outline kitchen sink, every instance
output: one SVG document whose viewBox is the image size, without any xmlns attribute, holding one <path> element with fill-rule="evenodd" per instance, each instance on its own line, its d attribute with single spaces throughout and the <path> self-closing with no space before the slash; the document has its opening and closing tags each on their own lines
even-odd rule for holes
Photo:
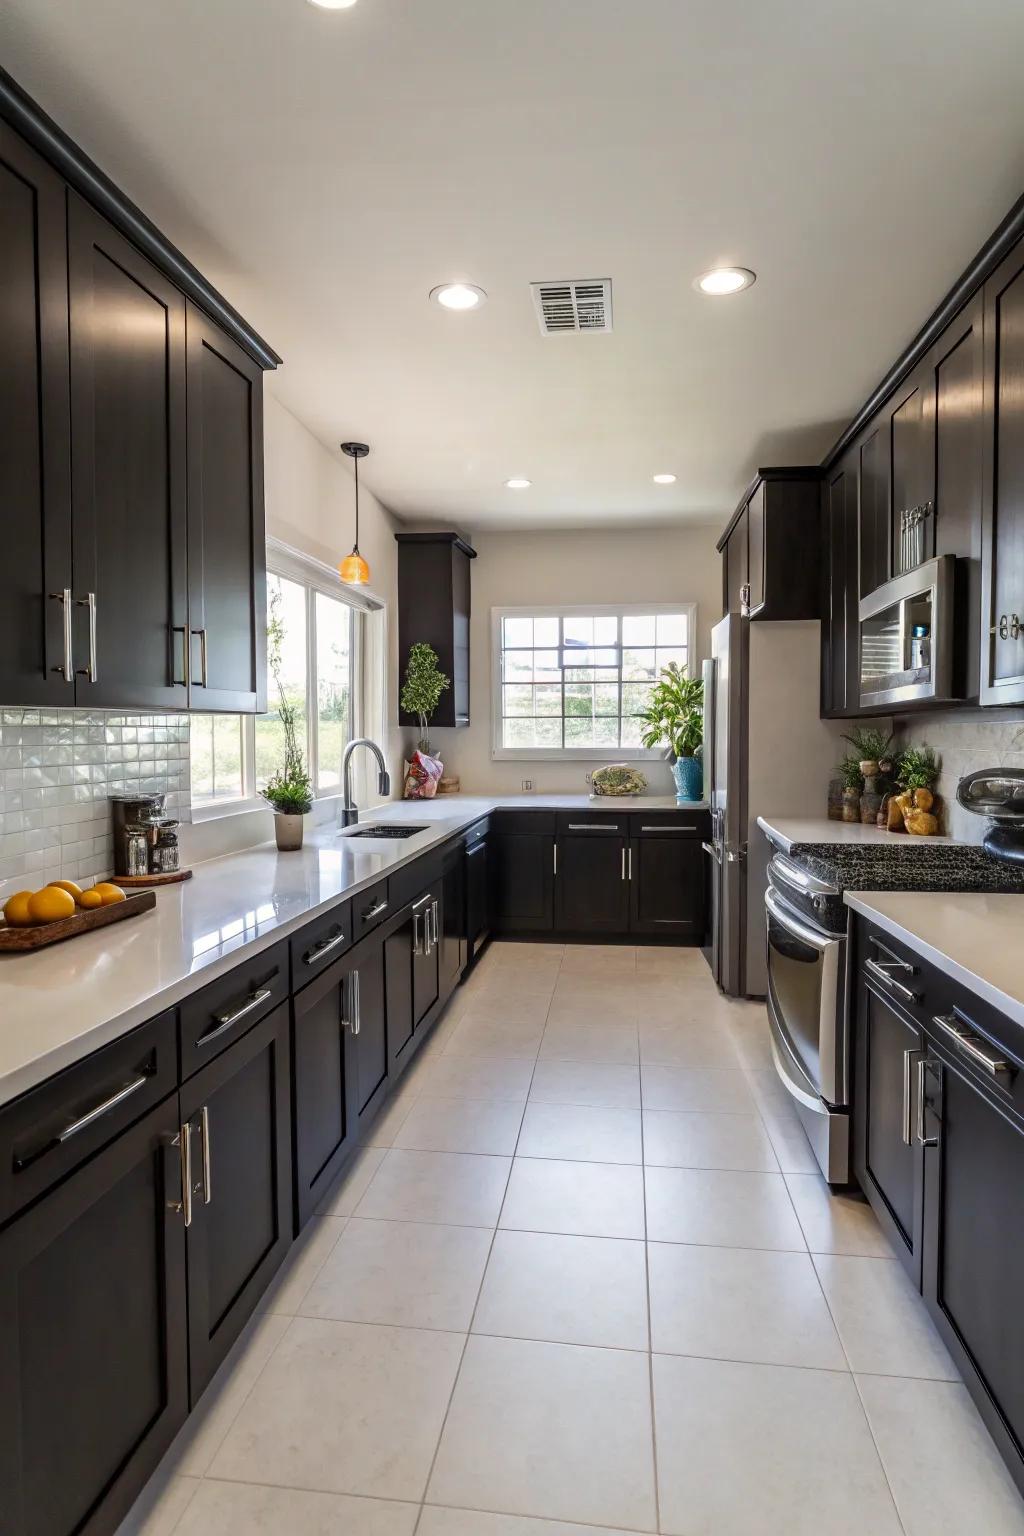
<svg viewBox="0 0 1024 1536">
<path fill-rule="evenodd" d="M 341 835 L 354 838 L 403 839 L 411 837 L 429 829 L 424 825 L 402 825 L 369 825 L 353 831 L 347 831 Z"/>
</svg>

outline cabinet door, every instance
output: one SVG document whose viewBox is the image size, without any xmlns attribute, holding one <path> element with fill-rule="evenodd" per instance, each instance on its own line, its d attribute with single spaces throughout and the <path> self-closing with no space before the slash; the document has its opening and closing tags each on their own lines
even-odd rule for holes
<svg viewBox="0 0 1024 1536">
<path fill-rule="evenodd" d="M 412 904 L 413 932 L 412 954 L 413 988 L 413 1028 L 417 1028 L 438 999 L 439 989 L 438 951 L 436 941 L 436 929 L 439 925 L 439 903 L 437 894 L 432 888 Z"/>
<path fill-rule="evenodd" d="M 484 839 L 467 849 L 465 859 L 467 961 L 472 960 L 479 951 L 489 934 L 491 923 L 491 886 L 488 841 Z"/>
<path fill-rule="evenodd" d="M 920 1278 L 920 1235 L 922 1215 L 921 1159 L 914 1132 L 917 1108 L 917 1064 L 923 1053 L 922 1034 L 860 975 L 858 982 L 854 1109 L 854 1167 L 862 1189 L 879 1216 L 902 1261 L 918 1283 Z"/>
<path fill-rule="evenodd" d="M 466 962 L 466 907 L 465 890 L 466 856 L 464 849 L 460 845 L 446 856 L 443 873 L 442 908 L 439 941 L 439 985 L 441 997 L 448 999 L 458 983 Z"/>
<path fill-rule="evenodd" d="M 955 687 L 967 698 L 978 697 L 982 623 L 981 600 L 981 546 L 982 542 L 985 432 L 984 395 L 983 303 L 979 294 L 947 329 L 930 354 L 935 396 L 935 432 L 934 550 L 937 555 L 952 554 L 958 558 L 955 657 L 960 665 Z"/>
<path fill-rule="evenodd" d="M 661 836 L 643 836 L 633 839 L 629 845 L 627 862 L 629 877 L 629 930 L 638 933 L 684 937 L 703 935 L 704 928 L 704 887 L 705 875 L 700 836 L 669 832 Z"/>
<path fill-rule="evenodd" d="M 916 509 L 934 513 L 934 433 L 935 411 L 934 380 L 927 360 L 907 380 L 886 408 L 889 427 L 889 442 L 892 569 L 894 576 L 913 568 L 934 553 L 934 515 L 928 515 L 923 522 L 924 536 L 919 560 L 915 557 L 911 546 L 901 539 L 904 517 Z"/>
<path fill-rule="evenodd" d="M 350 1014 L 349 962 L 347 957 L 331 966 L 293 998 L 293 1097 L 295 1208 L 297 1228 L 304 1226 L 354 1146 L 358 1116 L 355 1055 Z"/>
<path fill-rule="evenodd" d="M 186 1417 L 187 1407 L 185 1236 L 182 1214 L 177 1102 L 174 1094 L 0 1233 L 0 1526 L 8 1536 L 57 1536 L 114 1531 Z"/>
<path fill-rule="evenodd" d="M 725 572 L 725 599 L 724 612 L 729 613 L 743 611 L 746 599 L 746 589 L 749 577 L 748 542 L 748 521 L 745 509 L 731 533 L 724 550 Z"/>
<path fill-rule="evenodd" d="M 10 705 L 71 705 L 74 701 L 74 667 L 64 648 L 64 593 L 72 588 L 65 189 L 61 178 L 6 125 L 0 122 L 0 352 L 0 504 L 4 509 L 4 558 L 0 568 L 0 697 Z"/>
<path fill-rule="evenodd" d="M 187 1233 L 190 1394 L 194 1405 L 239 1333 L 287 1252 L 292 1237 L 289 1012 L 284 1004 L 181 1088 L 181 1117 L 189 1135 L 188 1160 L 192 1173 L 191 1218 Z"/>
<path fill-rule="evenodd" d="M 824 608 L 822 684 L 823 690 L 823 714 L 842 715 L 855 712 L 859 701 L 859 618 L 857 552 L 857 484 L 856 461 L 852 453 L 841 460 L 829 477 L 825 490 L 825 535 L 827 554 L 827 600 Z"/>
<path fill-rule="evenodd" d="M 76 702 L 79 706 L 186 708 L 185 644 L 186 624 L 185 300 L 173 285 L 83 200 L 68 194 L 68 267 L 70 291 L 70 365 Z"/>
<path fill-rule="evenodd" d="M 765 602 L 765 551 L 766 521 L 765 502 L 766 498 L 765 485 L 761 483 L 748 504 L 746 516 L 747 522 L 747 538 L 748 562 L 746 611 L 756 612 Z"/>
<path fill-rule="evenodd" d="M 408 910 L 401 924 L 386 936 L 384 947 L 389 1059 L 390 1070 L 395 1074 L 403 1069 L 413 1035 L 413 916 Z"/>
<path fill-rule="evenodd" d="M 188 574 L 190 639 L 189 664 L 191 707 L 200 710 L 259 712 L 266 708 L 266 586 L 263 484 L 263 434 L 262 375 L 258 366 L 190 303 L 187 311 L 188 463 Z"/>
<path fill-rule="evenodd" d="M 889 438 L 882 421 L 878 420 L 870 434 L 858 446 L 859 480 L 859 594 L 864 597 L 888 580 L 891 568 L 890 551 L 891 520 L 890 507 Z"/>
<path fill-rule="evenodd" d="M 986 704 L 1014 704 L 1024 701 L 1024 249 L 1018 247 L 985 286 L 984 354 L 985 434 L 984 504 L 982 574 L 982 652 L 981 701 Z"/>
<path fill-rule="evenodd" d="M 626 933 L 629 921 L 628 845 L 624 838 L 596 831 L 589 834 L 568 835 L 560 837 L 557 844 L 557 869 L 555 879 L 555 927 L 558 932 L 599 932 Z"/>
<path fill-rule="evenodd" d="M 502 833 L 492 837 L 495 855 L 495 870 L 493 891 L 495 928 L 499 931 L 550 931 L 553 923 L 553 882 L 554 838 L 550 833 Z"/>
<path fill-rule="evenodd" d="M 352 949 L 346 963 L 349 968 L 349 1018 L 355 1033 L 355 1048 L 357 1089 L 356 1108 L 359 1117 L 372 1113 L 387 1091 L 389 1068 L 384 949 L 383 941 L 373 935 Z"/>
<path fill-rule="evenodd" d="M 996 1105 L 945 1052 L 943 1061 L 934 1056 L 926 1063 L 924 1132 L 931 1145 L 926 1146 L 923 1290 L 926 1304 L 1017 1484 L 1024 1492 L 1024 1377 L 1019 1366 L 1024 1354 L 1024 1317 L 1020 1304 L 1024 1281 L 1024 1126 L 1010 1108 Z"/>
</svg>

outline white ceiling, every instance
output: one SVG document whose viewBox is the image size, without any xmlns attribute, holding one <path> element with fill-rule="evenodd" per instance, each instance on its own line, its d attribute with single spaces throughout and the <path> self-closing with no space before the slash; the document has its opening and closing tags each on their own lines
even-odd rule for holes
<svg viewBox="0 0 1024 1536">
<path fill-rule="evenodd" d="M 468 526 L 567 526 L 723 519 L 756 465 L 818 459 L 1024 186 L 1024 5 L 1008 0 L 598 0 L 366 0 L 336 13 L 291 0 L 3 0 L 0 60 L 188 255 L 286 359 L 271 388 L 327 444 L 362 436 L 373 446 L 364 479 L 398 515 Z M 614 280 L 614 334 L 542 339 L 531 302 L 530 281 L 606 277 Z M 690 287 L 700 270 L 727 261 L 755 268 L 759 282 L 736 299 L 706 300 Z M 479 283 L 491 297 L 477 314 L 449 315 L 426 301 L 429 289 L 451 278 Z M 510 475 L 529 476 L 530 492 L 503 490 Z M 675 486 L 654 487 L 652 472 L 676 472 Z"/>
</svg>

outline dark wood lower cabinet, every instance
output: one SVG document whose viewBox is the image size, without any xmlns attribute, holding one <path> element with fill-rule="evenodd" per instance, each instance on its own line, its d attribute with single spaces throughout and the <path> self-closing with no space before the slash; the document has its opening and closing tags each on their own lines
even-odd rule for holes
<svg viewBox="0 0 1024 1536">
<path fill-rule="evenodd" d="M 492 892 L 494 924 L 499 931 L 537 932 L 552 931 L 554 921 L 553 878 L 553 858 L 554 840 L 551 832 L 516 832 L 492 834 L 489 840 L 495 853 Z"/>
<path fill-rule="evenodd" d="M 628 851 L 626 842 L 622 837 L 598 830 L 560 836 L 557 841 L 557 861 L 554 865 L 554 923 L 557 931 L 623 933 L 629 926 L 629 884 L 627 867 Z"/>
<path fill-rule="evenodd" d="M 359 1118 L 370 1115 L 386 1095 L 389 1077 L 388 1021 L 383 943 L 375 934 L 353 948 L 348 958 L 350 1016 L 354 1027 L 356 1070 L 356 1111 Z"/>
<path fill-rule="evenodd" d="M 446 854 L 443 867 L 441 916 L 438 939 L 439 991 L 443 999 L 450 997 L 458 983 L 467 961 L 466 854 L 461 843 Z"/>
<path fill-rule="evenodd" d="M 492 905 L 491 898 L 491 873 L 492 867 L 488 839 L 484 838 L 466 848 L 465 861 L 465 886 L 467 963 L 471 962 L 482 949 L 490 933 Z"/>
<path fill-rule="evenodd" d="M 701 937 L 704 929 L 704 868 L 700 837 L 696 833 L 668 831 L 655 835 L 643 835 L 632 838 L 628 850 L 629 898 L 629 926 L 631 932 L 654 936 Z"/>
<path fill-rule="evenodd" d="M 188 1407 L 185 1232 L 182 1215 L 178 1099 L 175 1093 L 0 1232 L 0 1529 L 4 1536 L 86 1536 L 115 1529 L 185 1419 Z"/>
<path fill-rule="evenodd" d="M 293 998 L 293 1079 L 295 1219 L 296 1230 L 302 1228 L 314 1213 L 319 1202 L 354 1145 L 358 1121 L 355 1050 L 351 1024 L 351 967 L 347 956 L 332 965 Z"/>
<path fill-rule="evenodd" d="M 187 1232 L 190 1396 L 194 1405 L 251 1313 L 288 1249 L 292 1236 L 290 1029 L 287 1003 L 251 1029 L 245 1037 L 181 1087 L 182 1134 L 188 1136 L 186 1166 L 192 1172 Z"/>
</svg>

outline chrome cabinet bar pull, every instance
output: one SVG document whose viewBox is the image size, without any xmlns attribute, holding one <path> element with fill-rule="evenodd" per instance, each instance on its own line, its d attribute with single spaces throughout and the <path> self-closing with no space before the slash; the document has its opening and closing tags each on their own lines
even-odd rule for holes
<svg viewBox="0 0 1024 1536">
<path fill-rule="evenodd" d="M 383 913 L 387 908 L 389 903 L 386 899 L 382 899 L 363 911 L 362 916 L 363 920 L 367 921 Z"/>
<path fill-rule="evenodd" d="M 917 1067 L 917 1077 L 918 1097 L 916 1123 L 917 1139 L 920 1146 L 924 1147 L 937 1146 L 939 1137 L 925 1137 L 926 1090 L 926 1074 L 928 1066 L 927 1057 L 922 1053 L 918 1060 Z"/>
<path fill-rule="evenodd" d="M 600 831 L 617 832 L 619 829 L 617 824 L 592 823 L 580 824 L 575 824 L 569 823 L 568 830 L 573 832 L 582 831 Z"/>
<path fill-rule="evenodd" d="M 303 960 L 304 964 L 311 965 L 336 948 L 341 944 L 345 942 L 346 936 L 343 932 L 339 932 L 336 936 L 315 946 L 305 953 Z"/>
<path fill-rule="evenodd" d="M 627 877 L 630 882 L 632 881 L 632 849 L 630 845 L 627 851 Z"/>
<path fill-rule="evenodd" d="M 351 972 L 347 978 L 349 1002 L 349 1017 L 342 1017 L 342 1029 L 349 1029 L 354 1037 L 359 1035 L 361 1026 L 360 1013 L 360 999 L 359 972 L 357 968 Z"/>
<path fill-rule="evenodd" d="M 466 849 L 466 857 L 471 857 L 482 851 L 486 848 L 486 842 L 482 841 L 478 841 L 473 847 Z"/>
<path fill-rule="evenodd" d="M 558 867 L 558 849 L 557 840 L 553 844 L 553 874 L 557 877 Z"/>
<path fill-rule="evenodd" d="M 437 947 L 440 941 L 439 936 L 439 906 L 438 901 L 436 898 L 432 904 L 432 924 L 433 946 Z"/>
<path fill-rule="evenodd" d="M 190 1228 L 192 1221 L 192 1178 L 191 1155 L 191 1125 L 187 1122 L 181 1125 L 181 1163 L 182 1185 L 182 1201 L 185 1229 Z"/>
<path fill-rule="evenodd" d="M 921 1055 L 920 1049 L 915 1047 L 905 1050 L 903 1054 L 902 1117 L 901 1131 L 903 1143 L 908 1146 L 913 1145 L 912 1084 L 912 1077 L 914 1060 Z"/>
<path fill-rule="evenodd" d="M 272 997 L 272 990 L 265 986 L 252 994 L 242 1006 L 231 1012 L 214 1015 L 218 1022 L 216 1027 L 206 1032 L 195 1041 L 196 1047 L 204 1047 Z"/>
<path fill-rule="evenodd" d="M 108 1098 L 66 1126 L 56 1137 L 57 1142 L 63 1144 L 112 1110 L 146 1085 L 149 1075 L 141 1074 L 121 1088 Z"/>
<path fill-rule="evenodd" d="M 207 630 L 205 626 L 199 629 L 190 630 L 189 649 L 191 644 L 191 638 L 198 636 L 200 640 L 200 679 L 198 685 L 206 688 L 208 684 L 208 657 Z"/>
<path fill-rule="evenodd" d="M 624 882 L 627 878 L 626 871 L 626 850 L 624 846 L 621 851 L 621 878 Z"/>
<path fill-rule="evenodd" d="M 697 836 L 697 827 L 687 825 L 679 826 L 667 824 L 660 826 L 642 824 L 640 830 L 644 833 L 672 833 L 691 836 Z"/>
<path fill-rule="evenodd" d="M 63 665 L 52 668 L 54 672 L 62 673 L 66 681 L 70 682 L 74 679 L 72 620 L 72 593 L 70 588 L 65 588 L 60 592 L 49 594 L 50 598 L 61 603 L 63 607 L 62 617 Z"/>
<path fill-rule="evenodd" d="M 872 958 L 868 958 L 865 962 L 865 968 L 870 975 L 898 997 L 907 1002 L 916 1003 L 920 1001 L 920 995 L 896 980 L 890 973 L 884 964 L 878 962 Z M 901 968 L 908 968 L 901 964 Z"/>
<path fill-rule="evenodd" d="M 84 599 L 77 599 L 77 606 L 87 607 L 89 614 L 89 664 L 87 668 L 78 669 L 79 674 L 86 676 L 91 683 L 98 683 L 97 634 L 97 605 L 95 593 L 90 591 Z"/>
<path fill-rule="evenodd" d="M 187 626 L 174 626 L 171 631 L 173 635 L 181 634 L 183 649 L 183 667 L 184 677 L 180 682 L 173 674 L 175 669 L 172 663 L 172 685 L 188 687 L 190 680 L 190 650 L 189 631 Z"/>
<path fill-rule="evenodd" d="M 212 1193 L 211 1174 L 211 1158 L 209 1116 L 208 1105 L 203 1105 L 201 1112 L 203 1186 L 204 1203 L 208 1206 L 211 1202 Z"/>
<path fill-rule="evenodd" d="M 1016 1069 L 997 1049 L 981 1036 L 969 1029 L 955 1013 L 947 1016 L 933 1015 L 932 1023 L 952 1039 L 956 1047 L 995 1079 L 1012 1080 Z"/>
</svg>

